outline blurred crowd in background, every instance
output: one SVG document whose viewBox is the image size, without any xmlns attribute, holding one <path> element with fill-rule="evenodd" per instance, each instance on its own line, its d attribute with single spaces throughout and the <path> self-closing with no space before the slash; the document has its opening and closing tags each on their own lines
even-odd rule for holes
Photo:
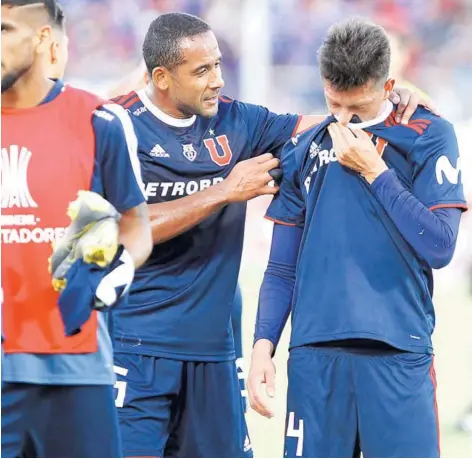
<svg viewBox="0 0 472 459">
<path fill-rule="evenodd" d="M 61 0 L 68 18 L 67 27 L 70 43 L 70 54 L 66 80 L 74 84 L 102 94 L 140 64 L 142 42 L 150 22 L 160 14 L 172 11 L 182 11 L 198 15 L 208 21 L 218 38 L 223 55 L 223 71 L 226 84 L 224 94 L 250 102 L 263 103 L 275 112 L 325 113 L 324 98 L 317 70 L 317 51 L 329 26 L 336 21 L 352 16 L 364 16 L 384 26 L 391 38 L 392 50 L 391 74 L 400 84 L 415 88 L 433 99 L 442 114 L 454 123 L 458 135 L 462 160 L 463 179 L 468 199 L 472 202 L 472 79 L 472 0 Z M 472 215 L 465 214 L 453 264 L 436 277 L 436 296 L 446 324 L 455 306 L 470 302 L 472 290 Z M 263 198 L 250 203 L 246 231 L 245 252 L 241 272 L 246 311 L 255 311 L 258 289 L 267 258 L 272 226 L 261 218 L 268 201 Z M 461 399 L 454 406 L 454 394 L 461 392 L 456 375 L 447 382 L 447 373 L 457 375 L 463 367 L 469 368 L 462 378 L 472 374 L 472 339 L 468 339 L 472 323 L 464 324 L 472 315 L 468 304 L 457 313 L 454 334 L 446 336 L 442 349 L 454 349 L 461 347 L 468 363 L 453 365 L 442 372 L 447 385 L 442 396 L 443 404 L 453 408 L 443 410 L 445 422 L 451 424 L 472 397 L 472 384 L 464 382 Z M 259 14 L 262 3 L 266 9 L 264 22 L 259 29 L 249 22 L 252 7 Z M 463 454 L 472 450 L 460 446 L 454 454 Z M 246 336 L 249 351 L 251 329 Z M 252 329 L 254 319 L 250 317 L 247 322 Z M 453 297 L 456 304 L 447 304 Z M 456 444 L 455 437 L 449 444 Z M 251 96 L 247 96 L 248 84 Z"/>
<path fill-rule="evenodd" d="M 270 12 L 271 75 L 269 93 L 273 99 L 274 110 L 323 111 L 324 101 L 316 69 L 316 52 L 329 25 L 338 20 L 351 15 L 365 16 L 384 26 L 391 35 L 394 47 L 394 67 L 391 72 L 400 80 L 405 80 L 415 85 L 428 94 L 434 94 L 434 99 L 444 110 L 446 116 L 454 121 L 472 117 L 472 104 L 468 103 L 469 97 L 457 97 L 457 93 L 470 94 L 472 90 L 472 1 L 468 0 L 268 0 Z M 241 35 L 245 32 L 240 20 L 242 0 L 62 0 L 66 13 L 74 20 L 67 23 L 70 40 L 70 59 L 68 76 L 82 80 L 112 80 L 134 68 L 140 60 L 141 44 L 149 23 L 160 13 L 172 11 L 184 11 L 198 15 L 208 21 L 218 36 L 224 56 L 224 68 L 226 83 L 225 94 L 234 97 L 239 97 L 239 63 L 241 56 Z M 254 36 L 254 53 L 258 51 L 258 37 Z"/>
</svg>

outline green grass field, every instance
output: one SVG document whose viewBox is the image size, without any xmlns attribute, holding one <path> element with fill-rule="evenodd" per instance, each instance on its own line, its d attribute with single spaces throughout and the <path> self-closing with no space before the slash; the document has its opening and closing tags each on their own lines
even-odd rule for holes
<svg viewBox="0 0 472 459">
<path fill-rule="evenodd" d="M 466 293 L 465 286 L 448 287 L 450 276 L 446 277 L 435 294 L 435 302 L 437 314 L 437 326 L 434 338 L 436 353 L 435 363 L 438 382 L 438 400 L 441 425 L 441 450 L 443 457 L 472 457 L 472 435 L 455 432 L 453 427 L 458 415 L 472 400 L 472 303 Z M 249 408 L 248 425 L 254 451 L 256 457 L 282 457 L 286 386 L 286 367 L 289 330 L 286 328 L 276 356 L 277 376 L 277 392 L 274 404 L 276 415 L 271 421 L 263 418 Z M 249 253 L 252 249 L 246 249 L 240 276 L 244 299 L 243 310 L 243 338 L 246 361 L 248 366 L 250 356 L 259 289 L 265 267 L 265 257 L 256 260 L 254 253 Z"/>
</svg>

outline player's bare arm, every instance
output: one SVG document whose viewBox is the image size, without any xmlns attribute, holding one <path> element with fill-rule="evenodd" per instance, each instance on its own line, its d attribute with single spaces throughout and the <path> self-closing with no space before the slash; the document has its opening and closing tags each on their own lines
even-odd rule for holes
<svg viewBox="0 0 472 459">
<path fill-rule="evenodd" d="M 149 217 L 146 203 L 141 204 L 132 208 L 127 211 L 123 212 L 119 225 L 120 237 L 120 241 L 126 248 L 134 262 L 136 268 L 140 267 L 146 260 L 150 254 L 152 249 L 152 239 L 150 234 Z"/>
<path fill-rule="evenodd" d="M 273 179 L 269 171 L 278 167 L 280 161 L 268 153 L 241 162 L 236 165 L 227 178 L 218 184 L 189 196 L 169 202 L 152 204 L 148 205 L 153 239 L 153 243 L 161 243 L 173 238 L 193 227 L 227 204 L 247 201 L 261 195 L 272 195 L 279 191 L 277 187 L 268 186 Z"/>
</svg>

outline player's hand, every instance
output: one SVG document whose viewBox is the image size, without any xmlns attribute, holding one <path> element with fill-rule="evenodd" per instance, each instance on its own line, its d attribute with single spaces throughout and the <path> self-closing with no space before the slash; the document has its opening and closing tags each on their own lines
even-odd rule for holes
<svg viewBox="0 0 472 459">
<path fill-rule="evenodd" d="M 275 195 L 278 191 L 278 186 L 271 186 L 268 184 L 275 179 L 269 173 L 272 169 L 276 169 L 279 165 L 279 160 L 269 153 L 268 153 L 240 162 L 235 166 L 227 178 L 220 184 L 224 189 L 227 196 L 227 202 L 240 202 L 247 201 L 261 195 Z"/>
<path fill-rule="evenodd" d="M 263 392 L 270 398 L 275 398 L 275 377 L 276 371 L 275 366 L 271 357 L 273 345 L 268 340 L 262 339 L 255 344 L 252 354 L 251 364 L 247 381 L 247 385 L 249 400 L 251 407 L 261 415 L 270 419 L 274 415 L 273 410 L 269 407 L 269 403 Z"/>
<path fill-rule="evenodd" d="M 398 104 L 395 121 L 402 124 L 408 124 L 411 117 L 419 106 L 423 106 L 433 113 L 439 116 L 437 109 L 431 101 L 424 98 L 419 94 L 405 87 L 396 86 L 391 93 L 389 97 L 390 101 L 395 104 Z"/>
<path fill-rule="evenodd" d="M 334 148 L 338 162 L 342 165 L 360 174 L 371 184 L 382 172 L 388 169 L 385 163 L 377 151 L 369 135 L 360 129 L 351 130 L 340 123 L 333 123 L 328 126 L 328 130 L 332 139 Z"/>
<path fill-rule="evenodd" d="M 100 195 L 89 191 L 79 191 L 77 199 L 70 204 L 67 212 L 72 221 L 65 235 L 54 247 L 53 253 L 49 261 L 49 270 L 52 275 L 52 284 L 55 290 L 61 292 L 67 288 L 66 278 L 69 272 L 76 262 L 81 259 L 87 264 L 92 264 L 102 268 L 99 275 L 97 270 L 96 280 L 100 277 L 95 294 L 94 307 L 98 309 L 115 305 L 120 297 L 126 294 L 133 280 L 135 268 L 131 256 L 119 243 L 119 230 L 118 223 L 120 215 L 114 207 Z"/>
</svg>

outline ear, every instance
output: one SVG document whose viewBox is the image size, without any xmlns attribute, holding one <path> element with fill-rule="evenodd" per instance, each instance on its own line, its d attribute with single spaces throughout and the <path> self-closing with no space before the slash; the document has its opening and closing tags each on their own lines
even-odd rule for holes
<svg viewBox="0 0 472 459">
<path fill-rule="evenodd" d="M 159 90 L 166 91 L 169 87 L 169 78 L 170 76 L 166 68 L 161 67 L 157 67 L 153 69 L 151 78 L 153 83 Z"/>
<path fill-rule="evenodd" d="M 47 25 L 40 28 L 34 38 L 35 48 L 35 52 L 38 54 L 42 54 L 50 51 L 50 46 L 52 43 L 52 31 L 51 27 Z"/>
<path fill-rule="evenodd" d="M 58 60 L 58 44 L 55 40 L 54 42 L 52 42 L 50 46 L 50 50 L 51 64 L 56 64 Z"/>
<path fill-rule="evenodd" d="M 394 88 L 395 82 L 396 81 L 392 78 L 389 78 L 386 82 L 384 86 L 385 94 L 384 93 L 384 98 L 386 101 L 389 97 Z"/>
</svg>

